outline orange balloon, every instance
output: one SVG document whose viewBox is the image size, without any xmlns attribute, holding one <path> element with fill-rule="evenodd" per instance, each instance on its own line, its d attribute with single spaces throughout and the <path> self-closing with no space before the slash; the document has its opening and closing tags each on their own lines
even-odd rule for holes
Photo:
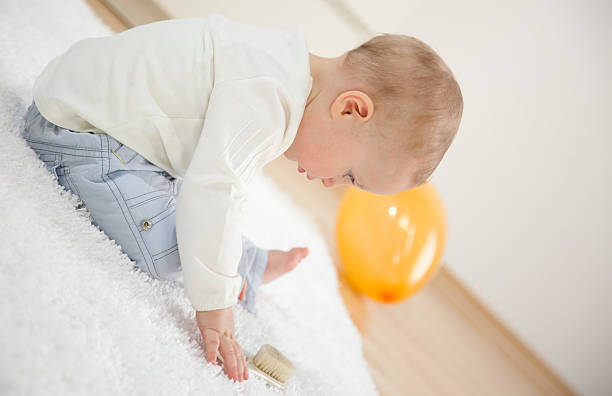
<svg viewBox="0 0 612 396">
<path fill-rule="evenodd" d="M 416 292 L 435 276 L 439 268 L 446 240 L 446 218 L 442 201 L 433 186 L 429 182 L 395 195 L 383 195 L 370 193 L 351 187 L 342 198 L 336 224 L 336 235 L 339 253 L 348 281 L 354 288 L 375 300 L 388 303 L 404 300 Z"/>
</svg>

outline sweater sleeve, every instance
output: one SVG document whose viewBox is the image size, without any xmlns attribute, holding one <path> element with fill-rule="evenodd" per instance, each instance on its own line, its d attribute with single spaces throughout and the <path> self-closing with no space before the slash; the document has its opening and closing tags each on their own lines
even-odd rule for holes
<svg viewBox="0 0 612 396">
<path fill-rule="evenodd" d="M 240 224 L 247 195 L 247 185 L 255 171 L 279 155 L 278 149 L 287 125 L 287 101 L 282 88 L 275 79 L 265 77 L 231 81 L 216 84 L 211 93 L 202 132 L 184 177 L 176 208 L 176 229 L 185 291 L 195 310 L 211 310 L 229 307 L 237 301 L 242 280 L 237 270 L 242 253 L 241 230 Z"/>
</svg>

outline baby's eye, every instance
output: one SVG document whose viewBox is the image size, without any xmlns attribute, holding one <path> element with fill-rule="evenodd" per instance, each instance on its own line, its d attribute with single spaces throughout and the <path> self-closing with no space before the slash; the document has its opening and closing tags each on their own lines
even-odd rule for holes
<svg viewBox="0 0 612 396">
<path fill-rule="evenodd" d="M 354 184 L 354 180 L 355 182 L 353 175 L 349 172 L 346 174 L 344 175 L 347 176 L 351 179 L 351 183 Z"/>
</svg>

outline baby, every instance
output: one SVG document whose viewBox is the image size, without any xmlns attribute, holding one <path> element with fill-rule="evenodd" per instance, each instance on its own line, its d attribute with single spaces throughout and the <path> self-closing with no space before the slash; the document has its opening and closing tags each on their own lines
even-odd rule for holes
<svg viewBox="0 0 612 396">
<path fill-rule="evenodd" d="M 23 136 L 61 185 L 78 195 L 90 214 L 91 221 L 117 242 L 138 268 L 153 277 L 183 283 L 205 343 L 207 361 L 214 364 L 219 352 L 229 377 L 239 381 L 249 378 L 244 352 L 234 338 L 233 304 L 240 300 L 253 314 L 258 285 L 274 280 L 296 267 L 308 254 L 308 248 L 297 247 L 287 251 L 260 249 L 240 232 L 242 210 L 253 175 L 280 154 L 297 163 L 297 170 L 329 187 L 345 183 L 376 194 L 395 194 L 424 184 L 437 167 L 458 131 L 463 105 L 461 91 L 449 68 L 430 47 L 413 37 L 383 33 L 334 59 L 309 54 L 304 31 L 263 28 L 234 22 L 216 13 L 204 18 L 182 18 L 141 25 L 112 36 L 82 39 L 48 64 L 33 85 L 33 102 L 26 114 Z"/>
</svg>

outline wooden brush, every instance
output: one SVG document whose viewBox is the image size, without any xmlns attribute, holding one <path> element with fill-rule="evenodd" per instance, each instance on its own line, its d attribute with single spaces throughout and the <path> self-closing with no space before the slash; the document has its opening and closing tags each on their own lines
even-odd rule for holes
<svg viewBox="0 0 612 396">
<path fill-rule="evenodd" d="M 285 389 L 286 381 L 294 375 L 296 370 L 292 363 L 281 353 L 275 348 L 269 344 L 263 344 L 254 356 L 247 356 L 246 359 L 250 375 L 252 373 L 265 381 L 269 384 L 281 390 Z M 223 358 L 218 354 L 218 360 L 223 364 Z"/>
</svg>

